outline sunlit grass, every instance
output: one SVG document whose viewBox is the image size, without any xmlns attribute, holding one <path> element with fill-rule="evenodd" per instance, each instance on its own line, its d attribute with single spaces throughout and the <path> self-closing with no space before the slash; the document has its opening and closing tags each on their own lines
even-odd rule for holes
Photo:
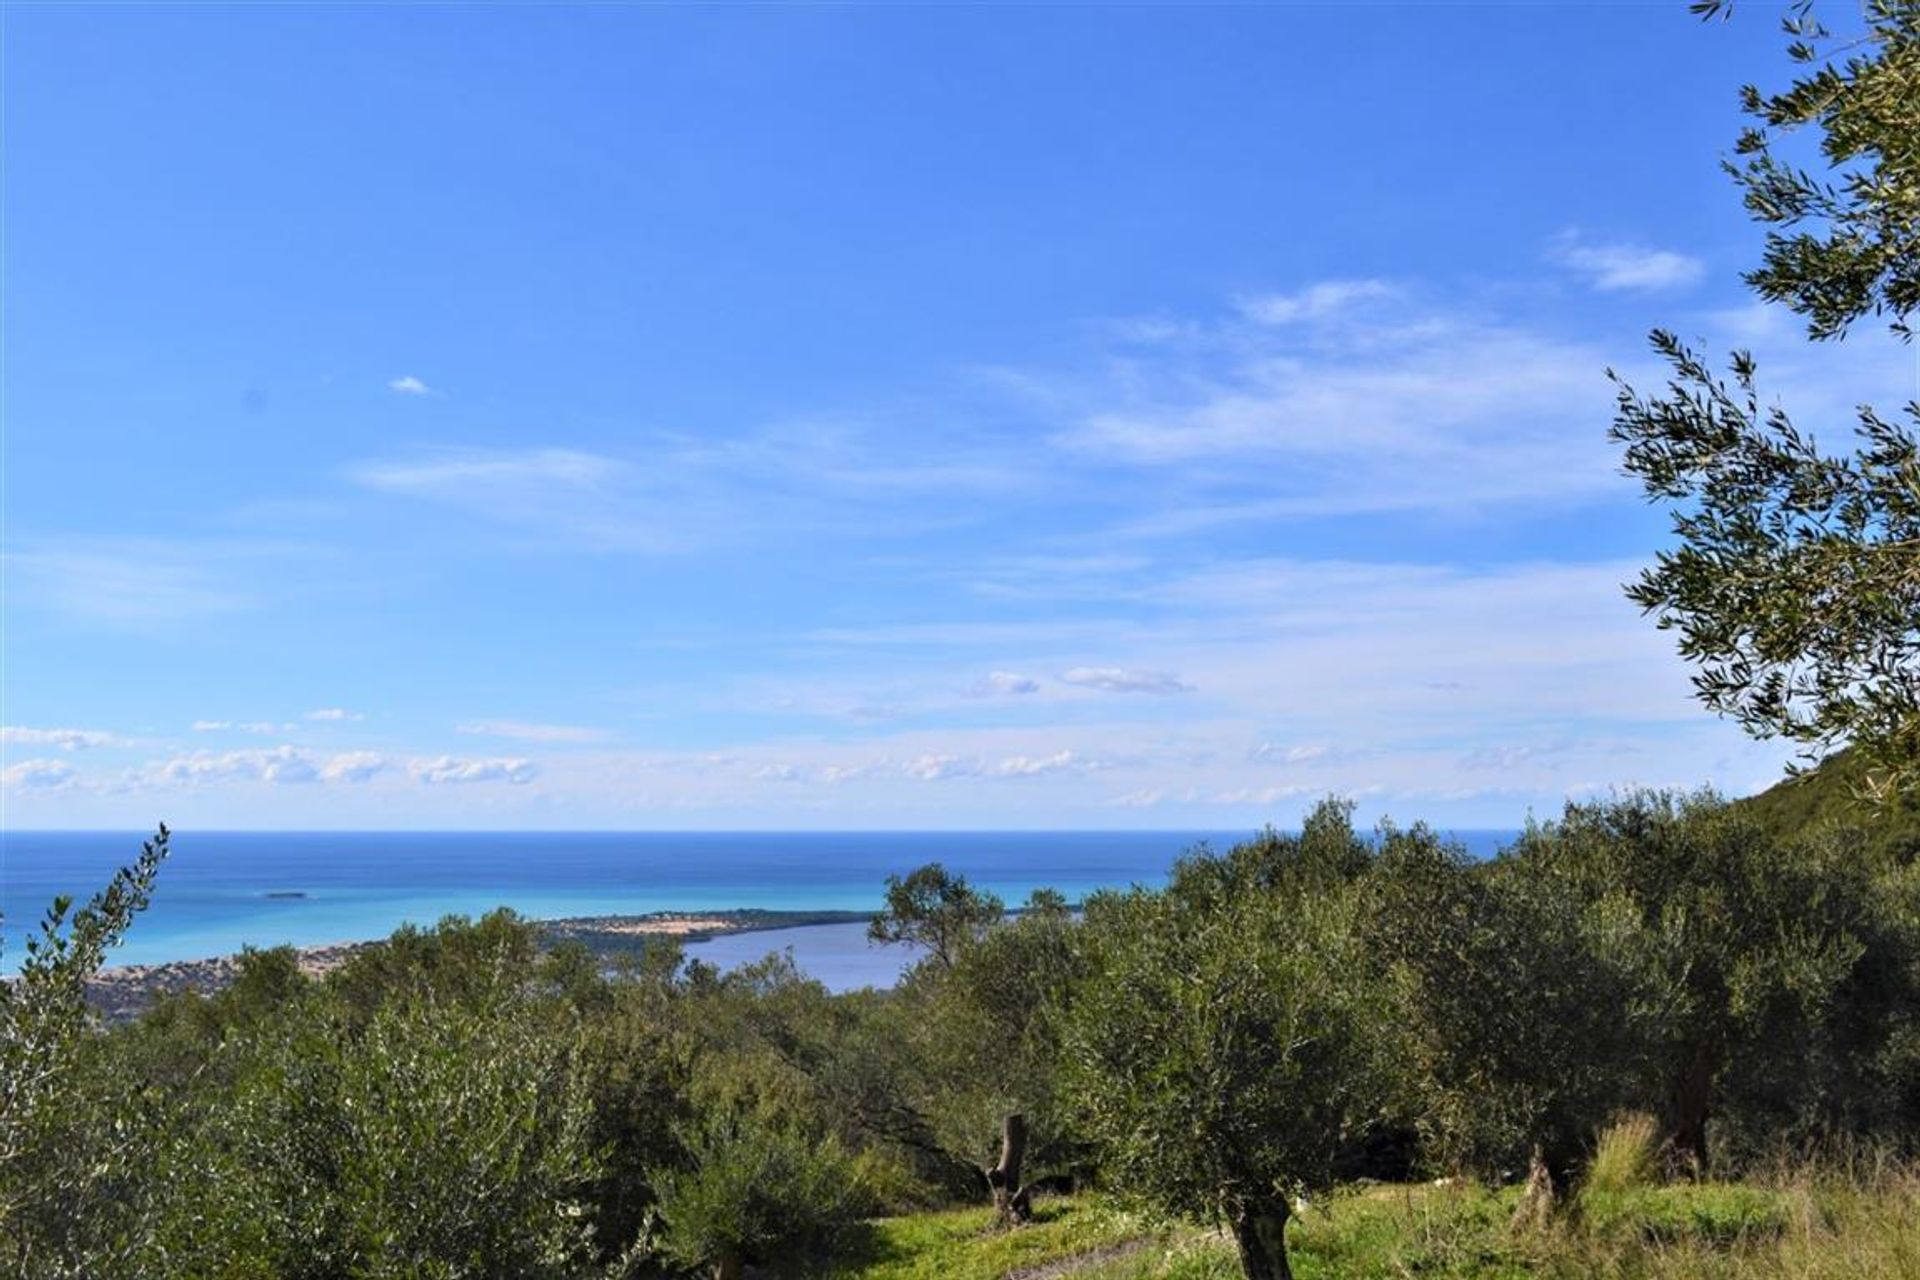
<svg viewBox="0 0 1920 1280">
<path fill-rule="evenodd" d="M 1463 1184 L 1375 1186 L 1353 1190 L 1297 1217 L 1288 1233 L 1298 1280 L 1405 1280 L 1410 1277 L 1504 1280 L 1911 1280 L 1920 1277 L 1920 1172 L 1894 1169 L 1793 1172 L 1745 1183 L 1645 1184 L 1582 1193 L 1546 1231 L 1515 1231 L 1510 1222 L 1517 1192 Z M 895 1218 L 876 1223 L 872 1259 L 838 1274 L 853 1280 L 998 1280 L 1029 1273 L 1080 1280 L 1231 1280 L 1239 1274 L 1231 1243 L 1219 1234 L 1193 1225 L 1168 1227 L 1095 1196 L 1045 1204 L 1035 1225 L 1000 1231 L 986 1209 Z"/>
</svg>

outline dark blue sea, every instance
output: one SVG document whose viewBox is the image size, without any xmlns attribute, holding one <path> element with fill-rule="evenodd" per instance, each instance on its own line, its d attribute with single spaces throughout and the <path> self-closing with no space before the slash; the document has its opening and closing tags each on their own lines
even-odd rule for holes
<svg viewBox="0 0 1920 1280">
<path fill-rule="evenodd" d="M 478 914 L 502 905 L 534 918 L 739 908 L 871 910 L 881 904 L 885 877 L 936 860 L 1015 905 L 1035 887 L 1049 886 L 1076 900 L 1097 888 L 1161 884 L 1176 858 L 1203 842 L 1221 850 L 1252 832 L 550 833 L 266 833 L 176 831 L 152 903 L 108 963 L 151 963 L 228 954 L 244 946 L 313 945 L 381 937 L 404 923 L 430 924 L 447 914 Z M 57 894 L 83 902 L 139 851 L 140 833 L 0 831 L 0 913 L 5 914 L 1 973 L 17 968 L 22 940 Z M 801 967 L 836 989 L 893 982 L 906 956 L 897 948 L 869 948 L 861 926 L 826 926 L 735 935 L 695 946 L 691 953 L 725 968 L 789 946 Z M 1510 830 L 1450 833 L 1476 855 L 1490 855 L 1515 835 Z"/>
</svg>

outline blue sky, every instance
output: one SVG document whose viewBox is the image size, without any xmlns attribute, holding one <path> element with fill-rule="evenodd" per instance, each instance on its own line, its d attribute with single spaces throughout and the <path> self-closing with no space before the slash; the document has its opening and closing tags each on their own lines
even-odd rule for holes
<svg viewBox="0 0 1920 1280">
<path fill-rule="evenodd" d="M 1851 402 L 1914 395 L 1914 357 L 1869 334 L 1816 350 L 1739 284 L 1760 243 L 1716 163 L 1737 131 L 1736 86 L 1788 71 L 1769 9 L 1702 26 L 1679 3 L 1628 6 L 1010 7 L 9 6 L 5 14 L 4 815 L 7 826 L 368 827 L 1202 827 L 1287 822 L 1329 790 L 1401 819 L 1502 827 L 1616 784 L 1763 786 L 1786 756 L 1699 711 L 1671 646 L 1617 590 L 1666 536 L 1606 445 L 1610 364 L 1648 381 L 1647 328 L 1758 350 L 1768 386 L 1808 421 L 1842 432 Z"/>
</svg>

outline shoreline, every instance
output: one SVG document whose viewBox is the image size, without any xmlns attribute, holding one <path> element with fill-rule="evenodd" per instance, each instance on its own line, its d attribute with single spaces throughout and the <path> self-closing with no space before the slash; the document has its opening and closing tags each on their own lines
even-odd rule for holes
<svg viewBox="0 0 1920 1280">
<path fill-rule="evenodd" d="M 651 943 L 665 938 L 679 944 L 695 944 L 721 937 L 765 931 L 860 922 L 872 919 L 872 911 L 828 910 L 778 910 L 753 908 L 709 911 L 666 911 L 638 914 L 616 914 L 529 920 L 537 930 L 542 951 L 567 943 L 580 943 L 601 960 L 636 955 Z M 192 992 L 209 996 L 231 984 L 238 975 L 238 952 L 220 956 L 104 967 L 87 985 L 88 1004 L 109 1023 L 131 1021 L 157 999 Z M 322 977 L 364 950 L 385 944 L 385 938 L 339 942 L 294 948 L 300 971 L 310 978 Z"/>
</svg>

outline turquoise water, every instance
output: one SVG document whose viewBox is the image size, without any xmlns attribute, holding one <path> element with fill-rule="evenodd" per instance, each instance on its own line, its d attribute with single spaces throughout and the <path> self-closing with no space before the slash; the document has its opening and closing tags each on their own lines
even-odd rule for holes
<svg viewBox="0 0 1920 1280">
<path fill-rule="evenodd" d="M 1042 885 L 1077 899 L 1097 888 L 1160 883 L 1174 861 L 1201 841 L 1222 849 L 1251 832 L 547 833 L 264 833 L 179 831 L 149 908 L 109 963 L 151 963 L 232 953 L 242 946 L 311 945 L 379 937 L 404 923 L 429 924 L 446 914 L 476 914 L 504 904 L 532 918 L 739 907 L 868 910 L 880 905 L 885 877 L 936 860 L 1014 904 Z M 0 832 L 0 913 L 4 913 L 4 971 L 17 965 L 21 937 L 58 893 L 84 900 L 139 851 L 139 833 Z M 795 946 L 796 959 L 847 975 L 837 986 L 890 981 L 901 956 L 827 927 L 808 931 Z M 715 941 L 699 953 L 715 961 L 757 957 L 794 939 L 762 933 Z M 1454 833 L 1475 854 L 1490 854 L 1514 833 L 1481 831 Z"/>
</svg>

